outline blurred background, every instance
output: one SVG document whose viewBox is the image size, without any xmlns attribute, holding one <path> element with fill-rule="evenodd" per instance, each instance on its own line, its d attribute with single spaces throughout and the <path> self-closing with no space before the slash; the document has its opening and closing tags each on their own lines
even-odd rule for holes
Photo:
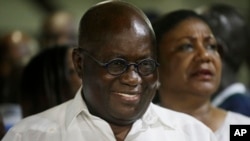
<svg viewBox="0 0 250 141">
<path fill-rule="evenodd" d="M 37 37 L 41 23 L 44 17 L 54 11 L 59 10 L 65 10 L 71 12 L 78 20 L 86 10 L 88 8 L 94 4 L 103 0 L 0 0 L 0 34 L 3 34 L 8 31 L 15 29 L 19 29 L 25 32 Z M 250 0 L 123 0 L 134 4 L 142 9 L 146 11 L 151 11 L 160 13 L 164 13 L 173 10 L 181 8 L 194 9 L 201 6 L 211 3 L 219 2 L 222 3 L 226 3 L 232 5 L 237 8 L 247 17 L 249 17 L 250 5 Z"/>
<path fill-rule="evenodd" d="M 74 17 L 78 23 L 81 17 L 86 10 L 88 8 L 98 2 L 103 0 L 0 0 L 0 35 L 6 34 L 8 32 L 15 30 L 20 30 L 30 35 L 35 38 L 39 36 L 41 31 L 42 22 L 44 21 L 45 17 L 49 15 L 53 12 L 59 10 L 64 10 L 71 13 Z M 196 9 L 205 5 L 213 3 L 225 3 L 233 6 L 239 10 L 245 17 L 248 22 L 250 18 L 250 0 L 123 0 L 134 4 L 143 10 L 148 13 L 148 15 L 154 18 L 154 14 L 162 14 L 173 10 L 182 8 L 189 9 Z M 248 81 L 249 75 L 244 67 L 243 68 L 240 74 L 239 79 L 245 83 L 249 83 Z"/>
</svg>

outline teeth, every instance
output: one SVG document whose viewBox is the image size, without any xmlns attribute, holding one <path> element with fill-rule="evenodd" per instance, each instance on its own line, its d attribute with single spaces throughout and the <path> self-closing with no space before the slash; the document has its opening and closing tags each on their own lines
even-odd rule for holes
<svg viewBox="0 0 250 141">
<path fill-rule="evenodd" d="M 123 93 L 119 93 L 117 94 L 121 95 L 125 97 L 128 97 L 133 98 L 131 97 L 136 97 L 136 95 L 125 94 Z"/>
</svg>

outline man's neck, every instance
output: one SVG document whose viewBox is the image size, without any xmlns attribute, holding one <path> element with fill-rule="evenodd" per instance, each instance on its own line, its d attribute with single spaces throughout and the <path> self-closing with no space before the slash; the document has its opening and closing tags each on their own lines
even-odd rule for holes
<svg viewBox="0 0 250 141">
<path fill-rule="evenodd" d="M 117 141 L 124 141 L 132 126 L 133 125 L 127 125 L 121 126 L 123 125 L 118 126 L 120 125 L 115 125 L 110 123 L 111 128 L 115 136 L 116 140 Z"/>
</svg>

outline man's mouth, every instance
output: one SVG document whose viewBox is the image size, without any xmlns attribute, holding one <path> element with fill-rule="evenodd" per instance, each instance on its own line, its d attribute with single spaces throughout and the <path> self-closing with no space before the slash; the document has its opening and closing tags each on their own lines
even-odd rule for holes
<svg viewBox="0 0 250 141">
<path fill-rule="evenodd" d="M 138 95 L 139 94 L 133 94 L 121 93 L 117 93 L 117 94 L 125 97 L 129 97 L 132 98 Z"/>
<path fill-rule="evenodd" d="M 139 101 L 140 97 L 141 94 L 139 93 L 133 93 L 135 92 L 131 93 L 126 93 L 116 92 L 113 94 L 123 101 L 130 102 L 128 103 L 132 102 L 130 103 L 135 103 Z"/>
</svg>

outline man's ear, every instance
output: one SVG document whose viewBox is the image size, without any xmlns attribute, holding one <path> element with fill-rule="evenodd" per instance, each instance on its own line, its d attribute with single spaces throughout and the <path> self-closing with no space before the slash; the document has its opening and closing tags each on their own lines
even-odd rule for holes
<svg viewBox="0 0 250 141">
<path fill-rule="evenodd" d="M 72 57 L 73 63 L 76 71 L 79 77 L 82 78 L 83 74 L 83 59 L 84 59 L 83 55 L 80 50 L 79 48 L 75 48 L 74 50 L 73 48 Z"/>
</svg>

